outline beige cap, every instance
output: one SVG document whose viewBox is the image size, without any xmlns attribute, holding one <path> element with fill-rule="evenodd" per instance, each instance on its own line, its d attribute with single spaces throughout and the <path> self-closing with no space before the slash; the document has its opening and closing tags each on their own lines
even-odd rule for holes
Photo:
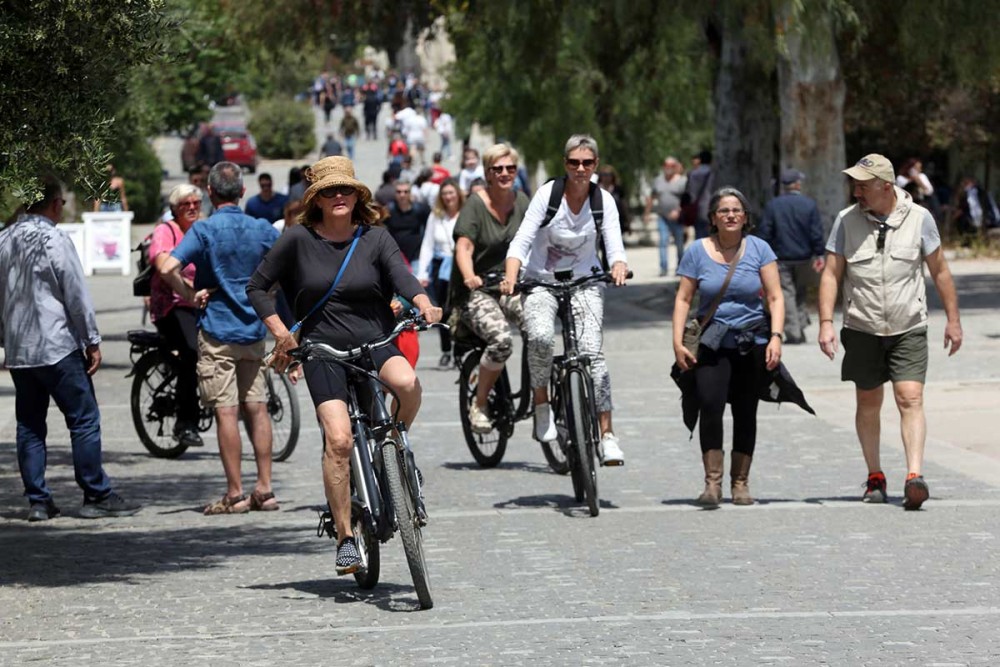
<svg viewBox="0 0 1000 667">
<path fill-rule="evenodd" d="M 882 155 L 878 154 L 869 154 L 859 160 L 853 167 L 843 170 L 843 172 L 852 178 L 858 180 L 869 180 L 877 178 L 891 183 L 895 181 L 895 176 L 893 167 L 890 161 Z"/>
</svg>

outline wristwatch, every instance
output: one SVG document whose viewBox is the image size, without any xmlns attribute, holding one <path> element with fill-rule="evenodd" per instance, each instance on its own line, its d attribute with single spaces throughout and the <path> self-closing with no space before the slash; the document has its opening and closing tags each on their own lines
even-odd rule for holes
<svg viewBox="0 0 1000 667">
<path fill-rule="evenodd" d="M 773 332 L 769 335 L 771 335 L 771 337 L 775 337 L 779 338 L 783 343 L 785 341 L 784 336 L 782 332 Z"/>
</svg>

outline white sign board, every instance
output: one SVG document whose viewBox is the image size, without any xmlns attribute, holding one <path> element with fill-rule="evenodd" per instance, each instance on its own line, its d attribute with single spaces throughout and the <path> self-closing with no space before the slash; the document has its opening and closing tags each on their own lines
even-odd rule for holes
<svg viewBox="0 0 1000 667">
<path fill-rule="evenodd" d="M 73 243 L 82 266 L 84 263 L 86 247 L 84 238 L 85 234 L 85 226 L 81 223 L 60 223 L 57 228 L 67 234 Z"/>
<path fill-rule="evenodd" d="M 122 276 L 130 274 L 131 258 L 131 222 L 133 218 L 133 212 L 91 212 L 82 214 L 85 231 L 84 236 L 84 254 L 83 263 L 85 274 L 90 275 L 99 270 L 113 270 L 120 271 Z"/>
</svg>

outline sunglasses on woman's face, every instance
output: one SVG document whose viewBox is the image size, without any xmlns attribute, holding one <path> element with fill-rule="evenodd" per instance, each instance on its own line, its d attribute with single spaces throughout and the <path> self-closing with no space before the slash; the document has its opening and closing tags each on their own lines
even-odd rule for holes
<svg viewBox="0 0 1000 667">
<path fill-rule="evenodd" d="M 327 199 L 331 199 L 339 195 L 342 196 L 347 197 L 355 193 L 356 189 L 352 186 L 348 185 L 341 185 L 337 186 L 333 186 L 325 188 L 319 191 L 320 196 Z"/>
<path fill-rule="evenodd" d="M 517 165 L 495 165 L 490 168 L 493 173 L 497 175 L 503 174 L 505 170 L 509 174 L 515 174 L 517 170 Z"/>
<path fill-rule="evenodd" d="M 565 164 L 572 169 L 577 169 L 582 165 L 586 169 L 590 169 L 594 167 L 596 163 L 596 159 L 584 159 L 582 160 L 570 158 L 565 158 Z"/>
</svg>

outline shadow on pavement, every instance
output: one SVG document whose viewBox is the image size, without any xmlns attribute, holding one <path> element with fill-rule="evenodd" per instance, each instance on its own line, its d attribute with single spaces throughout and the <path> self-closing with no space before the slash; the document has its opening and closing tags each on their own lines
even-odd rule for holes
<svg viewBox="0 0 1000 667">
<path fill-rule="evenodd" d="M 491 471 L 498 470 L 512 470 L 538 473 L 553 474 L 551 468 L 545 465 L 534 462 L 516 461 L 504 461 L 494 468 L 485 468 L 474 462 L 444 462 L 439 466 L 446 469 L 455 470 Z"/>
<path fill-rule="evenodd" d="M 290 589 L 323 599 L 330 599 L 340 604 L 360 602 L 372 605 L 383 610 L 393 612 L 408 612 L 421 611 L 412 586 L 390 583 L 379 583 L 374 589 L 366 590 L 359 588 L 352 576 L 335 577 L 332 573 L 332 562 L 331 564 L 331 577 L 327 579 L 319 579 L 270 584 L 251 585 L 244 588 L 255 590 L 273 590 L 278 591 Z M 399 598 L 406 595 L 406 599 Z"/>
</svg>

